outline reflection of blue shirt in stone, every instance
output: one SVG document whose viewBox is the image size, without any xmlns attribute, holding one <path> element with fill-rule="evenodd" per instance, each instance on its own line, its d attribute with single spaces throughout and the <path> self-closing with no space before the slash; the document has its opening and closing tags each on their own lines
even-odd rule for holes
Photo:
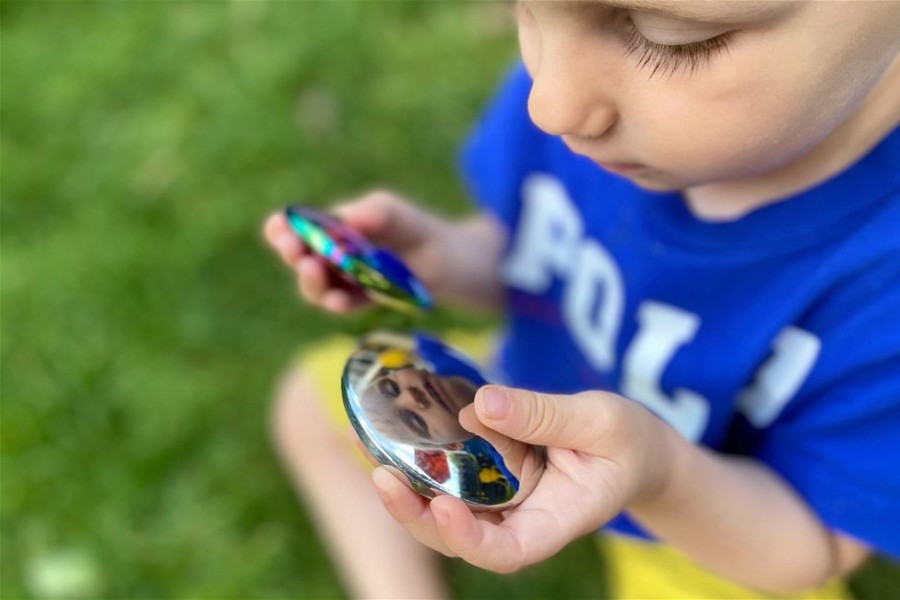
<svg viewBox="0 0 900 600">
<path fill-rule="evenodd" d="M 465 452 L 450 452 L 450 459 L 459 463 L 466 462 L 466 466 L 458 464 L 462 488 L 465 492 L 465 498 L 475 499 L 484 504 L 500 504 L 511 500 L 519 488 L 519 482 L 511 472 L 507 469 L 501 456 L 492 446 L 481 438 L 473 437 L 463 442 Z"/>
<path fill-rule="evenodd" d="M 416 341 L 418 354 L 429 363 L 437 374 L 444 376 L 458 376 L 470 380 L 477 388 L 487 384 L 475 363 L 456 350 L 447 346 L 437 339 L 422 333 L 418 333 L 414 336 Z M 467 452 L 478 457 L 479 468 L 486 468 L 492 465 L 496 465 L 501 475 L 518 491 L 519 481 L 507 468 L 500 454 L 489 444 L 479 438 L 472 438 L 463 442 Z"/>
<path fill-rule="evenodd" d="M 519 486 L 519 480 L 508 470 L 502 457 L 492 445 L 480 438 L 472 438 L 463 442 L 467 451 L 478 458 L 480 466 L 485 469 L 495 465 L 505 481 L 512 485 L 514 490 L 518 490 Z"/>
<path fill-rule="evenodd" d="M 706 222 L 691 215 L 679 193 L 650 193 L 570 152 L 560 139 L 542 133 L 529 121 L 526 104 L 531 82 L 523 68 L 516 68 L 471 138 L 463 157 L 466 180 L 481 206 L 502 221 L 511 233 L 501 272 L 509 293 L 506 337 L 498 365 L 510 385 L 564 394 L 593 389 L 611 390 L 644 404 L 691 440 L 725 452 L 751 456 L 770 466 L 794 486 L 827 525 L 900 557 L 900 154 L 900 129 L 892 133 L 858 163 L 820 185 L 729 222 Z M 635 524 L 622 517 L 611 525 L 621 531 L 640 534 Z"/>
<path fill-rule="evenodd" d="M 458 376 L 469 380 L 477 387 L 481 387 L 487 383 L 475 363 L 456 350 L 446 345 L 437 339 L 422 333 L 417 333 L 413 336 L 417 345 L 416 349 L 419 355 L 433 367 L 435 373 L 444 376 Z"/>
</svg>

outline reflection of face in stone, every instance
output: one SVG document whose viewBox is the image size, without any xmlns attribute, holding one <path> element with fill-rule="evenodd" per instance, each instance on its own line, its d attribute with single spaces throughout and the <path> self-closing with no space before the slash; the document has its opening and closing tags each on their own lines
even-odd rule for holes
<svg viewBox="0 0 900 600">
<path fill-rule="evenodd" d="M 473 401 L 477 387 L 465 378 L 454 376 L 441 376 L 411 366 L 398 369 L 381 369 L 364 391 L 361 397 L 362 408 L 377 430 L 394 441 L 432 445 L 441 445 L 468 439 L 473 435 L 463 429 L 458 422 L 458 412 Z"/>
</svg>

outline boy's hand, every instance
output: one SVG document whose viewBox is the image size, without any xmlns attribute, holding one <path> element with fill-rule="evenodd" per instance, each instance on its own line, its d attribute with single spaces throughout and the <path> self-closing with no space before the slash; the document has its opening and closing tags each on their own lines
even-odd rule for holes
<svg viewBox="0 0 900 600">
<path fill-rule="evenodd" d="M 376 245 L 381 246 L 397 254 L 432 292 L 436 283 L 434 274 L 440 272 L 439 259 L 441 255 L 440 247 L 449 225 L 421 210 L 390 192 L 375 192 L 335 208 L 334 212 L 348 226 Z M 333 313 L 348 313 L 367 306 L 371 303 L 362 290 L 343 281 L 333 272 L 324 259 L 313 254 L 293 231 L 283 213 L 279 212 L 269 216 L 264 226 L 264 236 L 285 263 L 296 270 L 301 296 L 309 302 Z"/>
<path fill-rule="evenodd" d="M 501 447 L 503 437 L 547 447 L 547 467 L 535 489 L 519 506 L 503 513 L 474 513 L 460 500 L 450 496 L 439 496 L 430 501 L 416 494 L 382 467 L 372 474 L 377 488 L 389 512 L 421 542 L 445 554 L 459 556 L 476 566 L 505 574 L 552 556 L 574 539 L 603 525 L 627 506 L 652 497 L 664 487 L 673 452 L 670 447 L 678 437 L 675 431 L 640 405 L 613 394 L 590 392 L 569 396 L 554 396 L 488 385 L 480 390 L 473 405 L 459 414 L 462 426 Z"/>
</svg>

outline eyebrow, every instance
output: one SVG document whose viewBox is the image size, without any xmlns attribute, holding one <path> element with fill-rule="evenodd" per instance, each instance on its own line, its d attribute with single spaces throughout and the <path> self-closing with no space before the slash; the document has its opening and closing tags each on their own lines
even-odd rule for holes
<svg viewBox="0 0 900 600">
<path fill-rule="evenodd" d="M 780 0 L 590 0 L 591 3 L 600 4 L 614 8 L 647 12 L 688 20 L 723 22 L 765 18 L 788 10 L 795 2 Z"/>
</svg>

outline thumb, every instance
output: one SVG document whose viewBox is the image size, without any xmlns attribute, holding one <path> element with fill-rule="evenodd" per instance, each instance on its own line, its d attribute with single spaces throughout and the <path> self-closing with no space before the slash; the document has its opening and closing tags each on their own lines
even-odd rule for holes
<svg viewBox="0 0 900 600">
<path fill-rule="evenodd" d="M 486 426 L 511 438 L 532 444 L 586 451 L 599 447 L 610 422 L 608 416 L 611 395 L 600 392 L 589 392 L 572 395 L 556 395 L 490 385 L 480 388 L 475 400 L 475 410 L 479 420 Z"/>
<path fill-rule="evenodd" d="M 419 243 L 423 237 L 428 235 L 427 231 L 430 223 L 423 213 L 395 194 L 384 190 L 370 193 L 355 201 L 337 206 L 333 210 L 348 226 L 359 232 L 373 243 L 396 248 L 408 247 Z"/>
</svg>

